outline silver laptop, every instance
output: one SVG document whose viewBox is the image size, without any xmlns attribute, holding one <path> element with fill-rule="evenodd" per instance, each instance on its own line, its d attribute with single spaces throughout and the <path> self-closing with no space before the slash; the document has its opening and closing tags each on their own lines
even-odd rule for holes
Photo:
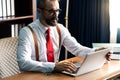
<svg viewBox="0 0 120 80">
<path fill-rule="evenodd" d="M 111 57 L 111 59 L 118 60 L 120 60 L 120 43 L 93 43 L 92 46 L 93 44 L 93 48 L 106 47 L 112 47 L 112 50 L 111 50 L 113 53 Z"/>
<path fill-rule="evenodd" d="M 95 52 L 93 52 L 86 56 L 85 61 L 84 59 L 83 63 L 77 63 L 74 65 L 78 66 L 78 70 L 76 72 L 72 73 L 71 73 L 64 71 L 61 73 L 67 74 L 72 76 L 76 76 L 84 74 L 95 70 L 101 68 L 106 61 L 105 56 L 111 49 L 112 48 L 109 48 Z"/>
</svg>

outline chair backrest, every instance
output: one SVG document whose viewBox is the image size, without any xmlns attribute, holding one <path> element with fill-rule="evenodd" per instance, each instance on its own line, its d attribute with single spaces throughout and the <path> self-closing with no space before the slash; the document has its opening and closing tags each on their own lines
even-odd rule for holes
<svg viewBox="0 0 120 80">
<path fill-rule="evenodd" d="M 0 78 L 3 78 L 8 77 L 12 75 L 20 73 L 20 72 L 17 61 L 17 54 L 16 56 L 17 51 L 18 39 L 17 37 L 8 37 L 10 38 L 6 38 L 0 39 Z"/>
</svg>

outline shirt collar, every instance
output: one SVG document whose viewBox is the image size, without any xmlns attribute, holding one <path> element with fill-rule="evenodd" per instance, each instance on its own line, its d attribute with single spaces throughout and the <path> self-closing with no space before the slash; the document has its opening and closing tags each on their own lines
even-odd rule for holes
<svg viewBox="0 0 120 80">
<path fill-rule="evenodd" d="M 48 28 L 43 25 L 40 21 L 39 19 L 38 22 L 38 26 L 39 24 L 38 28 L 45 34 Z"/>
</svg>

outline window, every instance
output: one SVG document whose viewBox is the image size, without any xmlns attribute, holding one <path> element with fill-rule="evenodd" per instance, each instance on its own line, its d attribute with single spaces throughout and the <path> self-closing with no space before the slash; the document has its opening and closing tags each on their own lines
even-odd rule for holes
<svg viewBox="0 0 120 80">
<path fill-rule="evenodd" d="M 120 0 L 110 0 L 110 6 L 109 7 L 110 11 L 109 9 L 110 13 L 110 42 L 112 43 L 116 43 L 117 35 L 117 29 L 120 28 L 120 9 L 119 11 L 120 5 Z"/>
</svg>

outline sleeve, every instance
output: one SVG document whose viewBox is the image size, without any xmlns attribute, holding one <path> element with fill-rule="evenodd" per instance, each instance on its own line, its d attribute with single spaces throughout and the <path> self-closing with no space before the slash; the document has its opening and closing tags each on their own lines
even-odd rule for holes
<svg viewBox="0 0 120 80">
<path fill-rule="evenodd" d="M 19 68 L 23 71 L 31 71 L 46 72 L 44 73 L 48 72 L 52 72 L 54 70 L 55 64 L 56 63 L 48 62 L 39 62 L 31 59 L 32 47 L 30 46 L 35 45 L 31 43 L 33 39 L 31 38 L 32 34 L 28 28 L 26 27 L 22 29 L 21 28 L 19 35 L 18 46 L 17 53 L 17 57 Z"/>
<path fill-rule="evenodd" d="M 64 47 L 70 52 L 74 55 L 76 56 L 80 56 L 84 58 L 87 56 L 85 55 L 92 53 L 90 52 L 94 52 L 94 49 L 83 46 L 79 43 L 77 41 L 73 36 L 72 37 L 69 31 L 67 31 L 69 30 L 64 27 L 61 27 L 61 33 L 63 44 Z"/>
</svg>

